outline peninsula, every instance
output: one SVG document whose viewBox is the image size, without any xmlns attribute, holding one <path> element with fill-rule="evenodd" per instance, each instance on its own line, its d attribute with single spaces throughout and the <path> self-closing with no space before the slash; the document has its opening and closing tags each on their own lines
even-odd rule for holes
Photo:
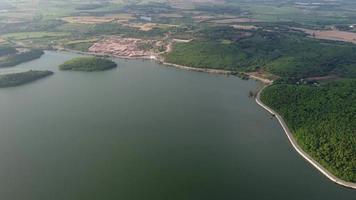
<svg viewBox="0 0 356 200">
<path fill-rule="evenodd" d="M 29 83 L 48 76 L 53 74 L 53 72 L 49 71 L 37 71 L 31 70 L 29 71 L 16 73 L 6 74 L 1 74 L 0 77 L 0 88 L 10 87 L 22 85 Z"/>
</svg>

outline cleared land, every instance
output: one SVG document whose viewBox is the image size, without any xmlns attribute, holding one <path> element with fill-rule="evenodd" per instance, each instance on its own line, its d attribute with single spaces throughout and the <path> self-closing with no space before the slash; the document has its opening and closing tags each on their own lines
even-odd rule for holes
<svg viewBox="0 0 356 200">
<path fill-rule="evenodd" d="M 258 27 L 251 25 L 230 25 L 234 28 L 244 30 L 254 30 L 258 29 Z"/>
<path fill-rule="evenodd" d="M 225 19 L 211 20 L 210 22 L 221 24 L 239 23 L 247 23 L 258 22 L 262 22 L 259 20 L 247 18 L 232 18 L 230 19 Z"/>
<path fill-rule="evenodd" d="M 135 18 L 130 15 L 131 14 L 116 14 L 118 15 L 99 16 L 78 16 L 66 17 L 62 18 L 62 20 L 69 23 L 88 24 L 94 24 L 107 23 L 116 21 L 121 22 L 125 22 Z"/>
<path fill-rule="evenodd" d="M 299 28 L 294 28 L 294 29 L 302 31 L 309 35 L 311 37 L 319 39 L 332 40 L 339 41 L 350 42 L 356 44 L 356 33 L 343 31 L 335 30 L 315 30 Z"/>
<path fill-rule="evenodd" d="M 155 28 L 166 29 L 166 28 L 177 27 L 178 25 L 165 24 L 151 23 L 130 23 L 128 24 L 127 25 L 127 26 L 135 28 L 139 28 L 137 29 L 144 31 L 149 31 Z M 125 25 L 127 24 L 122 24 Z"/>
<path fill-rule="evenodd" d="M 92 46 L 89 48 L 89 52 L 105 55 L 107 54 L 115 56 L 124 57 L 149 57 L 153 55 L 154 53 L 150 47 L 146 51 L 143 47 L 146 45 L 152 45 L 156 42 L 155 41 L 139 39 L 135 38 L 128 38 L 112 37 L 100 41 L 96 43 Z"/>
</svg>

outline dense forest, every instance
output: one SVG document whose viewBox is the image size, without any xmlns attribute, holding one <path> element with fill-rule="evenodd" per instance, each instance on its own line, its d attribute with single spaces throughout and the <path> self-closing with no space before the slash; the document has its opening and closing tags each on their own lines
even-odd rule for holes
<svg viewBox="0 0 356 200">
<path fill-rule="evenodd" d="M 259 30 L 256 31 L 244 32 L 225 27 L 219 27 L 205 31 L 201 31 L 197 33 L 199 37 L 191 42 L 187 43 L 178 43 L 174 45 L 173 51 L 165 56 L 168 62 L 201 68 L 213 68 L 243 71 L 253 71 L 260 68 L 282 77 L 286 77 L 301 78 L 315 76 L 321 76 L 333 74 L 344 77 L 356 77 L 356 46 L 344 43 L 330 42 L 323 42 L 307 37 L 301 33 L 290 31 L 279 31 L 271 32 Z"/>
<path fill-rule="evenodd" d="M 119 25 L 116 23 L 102 23 L 104 24 L 99 24 L 95 25 L 88 30 L 89 31 L 85 33 L 87 37 L 88 36 L 105 35 L 111 35 L 109 34 L 116 35 L 120 35 L 124 37 L 137 37 L 141 38 L 150 37 L 148 38 L 155 37 L 163 37 L 166 32 L 169 30 L 165 30 L 160 28 L 154 28 L 148 31 L 143 31 L 138 28 Z"/>
<path fill-rule="evenodd" d="M 116 63 L 110 60 L 101 58 L 93 57 L 81 57 L 79 58 L 75 58 L 66 62 L 59 66 L 60 70 L 64 70 L 81 71 L 85 71 L 89 72 L 96 71 L 102 71 L 110 69 L 117 67 Z"/>
<path fill-rule="evenodd" d="M 356 80 L 352 80 L 347 80 L 337 81 L 325 84 L 318 87 L 314 86 L 302 85 L 276 84 L 268 87 L 261 93 L 261 100 L 282 115 L 301 147 L 309 153 L 321 164 L 334 174 L 345 180 L 356 182 L 356 86 Z"/>
<path fill-rule="evenodd" d="M 53 74 L 53 72 L 49 71 L 37 71 L 29 70 L 31 71 L 17 73 L 9 74 L 4 74 L 0 75 L 0 88 L 17 86 L 25 84 L 45 77 Z"/>
</svg>

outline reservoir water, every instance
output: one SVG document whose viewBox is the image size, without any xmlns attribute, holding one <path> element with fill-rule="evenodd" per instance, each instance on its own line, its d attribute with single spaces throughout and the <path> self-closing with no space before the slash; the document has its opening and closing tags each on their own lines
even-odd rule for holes
<svg viewBox="0 0 356 200">
<path fill-rule="evenodd" d="M 114 59 L 118 64 L 118 68 L 103 72 L 88 73 L 84 72 L 62 72 L 57 70 L 59 64 L 78 55 L 70 53 L 47 52 L 42 58 L 11 68 L 0 70 L 2 72 L 36 69 L 51 70 L 55 72 L 53 76 L 19 87 L 0 89 L 0 199 L 7 200 L 118 200 L 228 200 L 232 199 L 247 200 L 356 200 L 356 191 L 339 186 L 328 180 L 299 156 L 293 149 L 278 122 L 252 100 L 248 98 L 248 92 L 257 88 L 259 83 L 252 81 L 244 81 L 238 78 L 187 71 L 162 66 L 150 61 Z"/>
</svg>

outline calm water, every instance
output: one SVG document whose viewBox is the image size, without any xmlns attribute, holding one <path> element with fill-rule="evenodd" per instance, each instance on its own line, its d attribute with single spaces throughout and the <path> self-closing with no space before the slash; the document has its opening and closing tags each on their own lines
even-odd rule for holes
<svg viewBox="0 0 356 200">
<path fill-rule="evenodd" d="M 49 69 L 55 71 L 55 75 L 24 86 L 0 90 L 0 199 L 9 200 L 118 200 L 229 200 L 233 199 L 250 200 L 270 199 L 293 200 L 356 200 L 356 191 L 333 184 L 301 158 L 292 148 L 277 121 L 248 98 L 248 91 L 256 88 L 258 84 L 253 81 L 243 81 L 237 78 L 185 71 L 161 66 L 149 61 L 133 61 L 117 60 L 119 67 L 111 71 L 93 73 L 73 72 L 59 72 L 56 67 L 66 60 L 78 56 L 74 54 L 47 52 L 42 58 L 4 71 L 28 69 Z"/>
</svg>

